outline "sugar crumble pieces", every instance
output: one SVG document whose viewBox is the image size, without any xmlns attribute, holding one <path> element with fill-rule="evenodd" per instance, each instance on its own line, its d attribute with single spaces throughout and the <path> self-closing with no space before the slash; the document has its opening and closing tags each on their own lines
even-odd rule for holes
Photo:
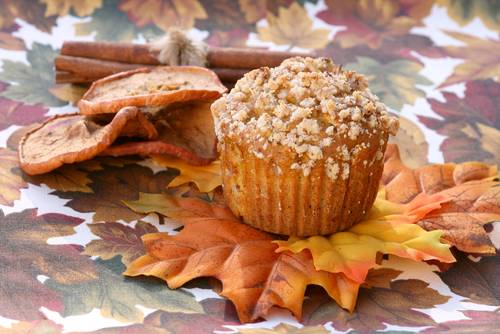
<svg viewBox="0 0 500 334">
<path fill-rule="evenodd" d="M 303 171 L 305 176 L 309 175 L 316 162 L 325 158 L 325 149 L 339 141 L 351 143 L 350 147 L 343 145 L 337 147 L 335 158 L 329 157 L 324 162 L 326 173 L 333 181 L 339 177 L 345 180 L 349 175 L 349 162 L 360 151 L 369 147 L 369 143 L 355 143 L 361 135 L 370 137 L 397 133 L 398 121 L 389 115 L 387 109 L 368 88 L 364 77 L 352 71 L 343 70 L 327 58 L 304 58 L 298 57 L 285 60 L 280 66 L 271 69 L 266 67 L 251 71 L 239 80 L 231 91 L 213 104 L 212 109 L 216 122 L 216 134 L 221 143 L 228 137 L 248 144 L 252 153 L 258 158 L 263 159 L 267 153 L 269 145 L 281 145 L 289 148 L 296 157 L 290 168 Z M 383 151 L 377 150 L 376 160 L 383 158 Z"/>
</svg>

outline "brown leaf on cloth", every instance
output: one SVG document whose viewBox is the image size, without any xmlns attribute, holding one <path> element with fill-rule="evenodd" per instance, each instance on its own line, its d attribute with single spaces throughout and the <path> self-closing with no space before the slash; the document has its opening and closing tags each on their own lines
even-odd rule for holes
<svg viewBox="0 0 500 334">
<path fill-rule="evenodd" d="M 359 285 L 342 275 L 315 270 L 310 253 L 304 252 L 294 254 L 287 252 L 275 253 L 277 246 L 272 243 L 272 236 L 242 223 L 233 216 L 228 208 L 220 207 L 195 198 L 176 198 L 163 194 L 164 203 L 166 208 L 161 213 L 168 213 L 168 217 L 176 219 L 185 226 L 180 233 L 172 236 L 164 233 L 154 233 L 143 236 L 147 254 L 137 259 L 129 265 L 125 274 L 129 276 L 148 275 L 158 277 L 166 281 L 171 288 L 177 288 L 198 277 L 213 276 L 222 282 L 223 288 L 220 294 L 234 302 L 239 317 L 242 322 L 254 321 L 267 314 L 268 310 L 274 305 L 289 309 L 299 318 L 301 317 L 302 303 L 307 285 L 312 284 L 323 286 L 330 296 L 345 307 L 355 303 Z M 152 209 L 143 207 L 141 211 L 146 212 Z M 138 202 L 128 202 L 131 207 Z"/>
<path fill-rule="evenodd" d="M 75 114 L 55 116 L 29 132 L 21 140 L 19 146 L 20 167 L 28 174 L 32 175 L 45 173 L 57 168 L 66 163 L 72 163 L 89 159 L 97 155 L 114 142 L 129 122 L 141 124 L 147 130 L 149 138 L 153 138 L 157 135 L 155 127 L 147 119 L 144 114 L 134 107 L 127 107 L 118 112 L 111 122 L 104 126 L 85 118 L 85 116 Z"/>
<path fill-rule="evenodd" d="M 347 331 L 351 329 L 360 334 L 366 334 L 385 329 L 387 324 L 399 326 L 430 326 L 436 324 L 431 317 L 418 309 L 427 309 L 446 302 L 450 298 L 431 288 L 428 283 L 415 279 L 404 280 L 400 279 L 393 280 L 395 275 L 390 271 L 383 273 L 386 277 L 374 283 L 370 288 L 361 290 L 355 312 L 350 313 L 342 309 L 328 298 L 323 292 L 315 289 L 311 294 L 309 299 L 305 302 L 303 323 L 307 325 L 319 325 L 331 321 L 334 328 L 339 331 Z"/>
<path fill-rule="evenodd" d="M 192 28 L 196 20 L 207 18 L 207 14 L 203 6 L 196 0 L 186 0 L 182 1 L 170 0 L 124 0 L 118 5 L 118 9 L 126 13 L 130 21 L 134 22 L 138 27 L 142 27 L 153 24 L 162 29 L 167 31 L 171 26 L 176 26 L 188 29 Z"/>
<path fill-rule="evenodd" d="M 443 334 L 459 334 L 482 333 L 499 333 L 499 329 L 497 325 L 500 323 L 500 308 L 492 311 L 483 311 L 467 310 L 461 312 L 468 318 L 461 320 L 452 320 L 440 323 L 434 327 L 428 328 L 420 333 L 427 334 L 434 334 L 438 333 Z M 484 3 L 482 2 L 473 2 L 476 3 Z"/>
<path fill-rule="evenodd" d="M 19 174 L 13 171 L 18 167 L 19 163 L 17 153 L 7 148 L 0 148 L 0 205 L 13 205 L 15 200 L 20 199 L 20 190 L 27 187 L 27 184 Z"/>
<path fill-rule="evenodd" d="M 107 260 L 111 259 L 115 256 L 119 255 L 123 264 L 127 265 L 137 258 L 145 253 L 144 246 L 140 237 L 145 234 L 159 232 L 156 227 L 146 222 L 140 221 L 133 228 L 120 223 L 112 222 L 89 224 L 88 226 L 92 232 L 102 239 L 93 240 L 85 246 L 84 254 L 91 256 L 98 256 L 102 259 Z"/>
<path fill-rule="evenodd" d="M 197 100 L 211 101 L 217 98 L 228 89 L 222 85 L 215 73 L 205 68 L 190 66 L 169 67 L 165 66 L 158 66 L 151 68 L 142 68 L 120 73 L 95 81 L 78 104 L 81 114 L 115 113 L 125 106 L 150 107 L 164 107 L 175 102 L 183 102 Z"/>
<path fill-rule="evenodd" d="M 118 156 L 136 154 L 146 155 L 157 154 L 166 154 L 177 157 L 193 165 L 207 165 L 217 157 L 216 148 L 217 141 L 214 130 L 213 120 L 210 110 L 210 103 L 203 102 L 178 105 L 172 110 L 168 108 L 159 112 L 155 117 L 157 118 L 155 125 L 160 135 L 158 139 L 153 141 L 131 142 L 123 144 L 112 145 L 105 150 L 102 155 Z"/>
<path fill-rule="evenodd" d="M 142 218 L 145 214 L 139 214 L 129 209 L 123 202 L 128 200 L 131 201 L 136 200 L 141 192 L 157 194 L 164 191 L 175 175 L 173 171 L 163 171 L 155 173 L 148 167 L 141 166 L 136 164 L 117 164 L 113 166 L 106 162 L 107 167 L 87 174 L 91 181 L 90 186 L 93 193 L 73 192 L 53 192 L 56 196 L 69 200 L 65 205 L 76 211 L 81 212 L 92 213 L 94 222 L 109 222 L 121 220 L 127 222 Z M 99 160 L 106 158 L 111 159 L 108 157 L 100 157 Z"/>
<path fill-rule="evenodd" d="M 495 306 L 500 305 L 500 284 L 498 284 L 498 278 L 500 275 L 500 256 L 483 257 L 478 261 L 473 261 L 464 254 L 459 254 L 457 263 L 445 272 L 439 274 L 440 277 L 453 293 L 464 297 L 464 301 Z"/>
<path fill-rule="evenodd" d="M 19 50 L 23 50 L 25 46 L 24 41 L 16 37 L 12 36 L 12 34 L 6 32 L 0 31 L 0 48 L 2 49 L 18 51 Z"/>
<path fill-rule="evenodd" d="M 468 253 L 489 254 L 495 254 L 495 249 L 485 230 L 484 225 L 496 220 L 500 220 L 500 183 L 494 180 L 498 175 L 497 167 L 477 162 L 469 162 L 458 164 L 453 163 L 430 165 L 413 170 L 402 163 L 397 146 L 389 145 L 386 153 L 384 170 L 381 182 L 385 187 L 387 200 L 405 204 L 422 192 L 429 194 L 441 193 L 452 200 L 443 204 L 440 209 L 435 210 L 426 215 L 418 224 L 426 230 L 444 230 L 443 238 L 458 249 Z"/>
</svg>

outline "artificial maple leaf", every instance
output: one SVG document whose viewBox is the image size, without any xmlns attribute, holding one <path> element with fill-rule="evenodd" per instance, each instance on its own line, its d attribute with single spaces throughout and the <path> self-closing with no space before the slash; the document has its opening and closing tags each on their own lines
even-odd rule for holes
<svg viewBox="0 0 500 334">
<path fill-rule="evenodd" d="M 27 188 L 27 184 L 22 178 L 19 171 L 19 161 L 17 152 L 11 150 L 6 148 L 0 148 L 0 204 L 12 206 L 15 200 L 20 199 L 20 189 Z"/>
<path fill-rule="evenodd" d="M 473 261 L 464 254 L 461 254 L 458 258 L 457 264 L 456 264 L 446 271 L 440 274 L 440 277 L 453 293 L 464 297 L 464 301 L 495 306 L 500 305 L 500 286 L 497 281 L 500 274 L 500 256 L 484 257 L 477 261 Z"/>
<path fill-rule="evenodd" d="M 59 214 L 47 214 L 38 216 L 36 208 L 6 215 L 0 211 L 0 315 L 11 319 L 26 320 L 44 319 L 46 317 L 38 310 L 43 306 L 55 311 L 62 311 L 63 306 L 57 293 L 37 280 L 38 275 L 45 275 L 64 286 L 91 280 L 96 277 L 95 269 L 92 261 L 87 257 L 80 254 L 81 248 L 76 245 L 47 245 L 47 238 L 66 236 L 75 233 L 74 228 L 80 224 L 83 220 Z"/>
<path fill-rule="evenodd" d="M 144 216 L 132 211 L 122 202 L 125 200 L 135 200 L 140 192 L 158 193 L 163 192 L 173 177 L 173 172 L 165 171 L 154 174 L 149 168 L 134 164 L 121 167 L 110 167 L 87 174 L 92 181 L 91 186 L 93 193 L 71 192 L 63 192 L 59 191 L 55 192 L 60 198 L 71 199 L 66 205 L 79 212 L 92 212 L 94 222 L 101 221 L 112 221 L 123 220 L 129 222 L 143 217 Z"/>
<path fill-rule="evenodd" d="M 471 162 L 459 164 L 450 163 L 425 166 L 414 170 L 404 165 L 401 161 L 397 147 L 390 144 L 386 152 L 384 170 L 381 182 L 385 185 L 386 197 L 389 201 L 400 203 L 407 203 L 422 193 L 443 195 L 450 200 L 442 204 L 441 208 L 433 211 L 417 223 L 425 229 L 430 231 L 438 229 L 443 231 L 443 238 L 457 248 L 465 252 L 474 253 L 491 254 L 495 253 L 495 249 L 484 229 L 484 225 L 496 220 L 500 220 L 500 182 L 492 180 L 499 175 L 496 167 L 477 162 Z"/>
<path fill-rule="evenodd" d="M 498 31 L 500 28 L 500 17 L 498 16 L 499 6 L 497 1 L 484 1 L 456 0 L 438 0 L 436 5 L 445 7 L 449 16 L 461 26 L 463 26 L 469 23 L 477 17 L 479 17 L 484 24 L 490 29 Z"/>
<path fill-rule="evenodd" d="M 70 84 L 58 84 L 48 90 L 60 100 L 69 102 L 73 104 L 77 103 L 87 90 L 87 88 L 78 85 Z"/>
<path fill-rule="evenodd" d="M 119 4 L 119 9 L 127 13 L 131 21 L 135 22 L 137 26 L 142 27 L 150 24 L 154 24 L 162 29 L 167 30 L 173 26 L 180 26 L 184 28 L 192 28 L 196 19 L 206 19 L 207 15 L 205 10 L 198 0 L 171 0 L 167 1 L 157 0 L 148 0 L 144 1 L 130 0 L 124 0 Z"/>
<path fill-rule="evenodd" d="M 173 196 L 168 194 L 159 194 L 139 193 L 139 199 L 135 201 L 124 201 L 125 204 L 131 209 L 136 212 L 146 214 L 154 212 L 159 213 L 165 216 L 173 219 L 190 218 L 194 216 L 201 218 L 233 219 L 234 219 L 234 215 L 225 206 L 219 205 L 211 205 L 207 202 L 201 201 L 197 198 Z"/>
<path fill-rule="evenodd" d="M 384 170 L 382 175 L 381 182 L 385 188 L 386 199 L 392 202 L 399 203 L 407 203 L 411 201 L 420 193 L 434 194 L 469 181 L 480 180 L 490 180 L 498 175 L 498 170 L 496 166 L 489 165 L 479 162 L 468 162 L 459 164 L 449 163 L 424 166 L 416 169 L 412 169 L 405 165 L 401 159 L 398 146 L 393 144 L 388 144 L 384 159 Z"/>
<path fill-rule="evenodd" d="M 498 82 L 500 75 L 500 41 L 489 39 L 484 39 L 457 32 L 448 31 L 447 34 L 465 44 L 465 46 L 450 46 L 442 48 L 447 56 L 464 60 L 464 62 L 456 66 L 453 72 L 439 87 L 443 87 L 463 82 L 482 79 L 492 79 Z"/>
<path fill-rule="evenodd" d="M 453 93 L 443 91 L 444 101 L 433 99 L 427 99 L 433 111 L 439 115 L 441 119 L 430 117 L 418 116 L 419 120 L 428 127 L 447 137 L 440 147 L 446 160 L 460 162 L 474 160 L 480 160 L 486 162 L 495 163 L 500 160 L 500 152 L 498 148 L 500 121 L 497 111 L 497 107 L 500 102 L 500 83 L 490 80 L 479 80 L 465 83 L 464 97 L 460 97 Z"/>
<path fill-rule="evenodd" d="M 255 320 L 267 314 L 269 308 L 275 305 L 289 309 L 300 318 L 305 289 L 308 284 L 322 285 L 330 296 L 345 308 L 353 309 L 359 285 L 340 274 L 334 274 L 315 270 L 309 253 L 303 252 L 294 255 L 286 251 L 278 255 L 275 251 L 277 246 L 272 243 L 272 236 L 242 223 L 234 217 L 228 208 L 215 206 L 196 198 L 169 198 L 170 209 L 162 212 L 173 218 L 185 225 L 179 234 L 172 236 L 162 233 L 156 233 L 142 236 L 148 253 L 131 263 L 124 274 L 129 276 L 148 275 L 164 279 L 171 288 L 176 288 L 197 277 L 210 276 L 217 278 L 222 282 L 223 288 L 220 294 L 228 298 L 235 304 L 240 320 L 244 322 Z"/>
<path fill-rule="evenodd" d="M 399 129 L 397 135 L 390 138 L 390 142 L 398 145 L 402 159 L 407 165 L 413 168 L 424 165 L 428 162 L 428 144 L 422 131 L 415 123 L 403 116 L 399 115 L 398 119 L 399 121 Z"/>
<path fill-rule="evenodd" d="M 416 62 L 407 60 L 399 60 L 388 62 L 383 64 L 373 59 L 365 57 L 357 57 L 357 62 L 346 64 L 346 67 L 353 70 L 365 74 L 370 84 L 370 88 L 373 93 L 380 97 L 381 100 L 390 107 L 396 110 L 400 110 L 404 104 L 413 104 L 417 98 L 426 96 L 424 91 L 415 85 L 430 85 L 432 82 L 418 73 L 423 69 L 422 65 Z"/>
<path fill-rule="evenodd" d="M 312 253 L 315 268 L 333 273 L 343 273 L 349 278 L 361 284 L 365 281 L 368 271 L 376 266 L 378 253 L 395 255 L 417 261 L 436 260 L 443 262 L 450 263 L 455 261 L 447 245 L 440 243 L 441 232 L 437 231 L 427 232 L 415 223 L 432 211 L 440 208 L 441 204 L 447 202 L 447 197 L 438 195 L 432 196 L 422 194 L 406 205 L 400 205 L 384 200 L 385 193 L 381 190 L 373 206 L 364 219 L 345 231 L 332 234 L 328 237 L 322 236 L 315 236 L 304 239 L 292 237 L 286 241 L 275 241 L 280 246 L 278 251 L 289 251 L 297 253 L 307 249 Z"/>
<path fill-rule="evenodd" d="M 399 326 L 430 326 L 436 324 L 430 316 L 417 309 L 427 309 L 446 302 L 449 298 L 430 288 L 428 283 L 414 279 L 405 280 L 395 279 L 400 273 L 386 269 L 379 273 L 380 269 L 371 272 L 366 280 L 371 282 L 370 288 L 361 290 L 359 296 L 355 312 L 350 313 L 342 309 L 336 304 L 326 297 L 322 291 L 316 290 L 312 291 L 310 297 L 305 302 L 303 323 L 309 325 L 319 325 L 332 321 L 332 326 L 339 331 L 347 331 L 351 329 L 357 333 L 366 334 L 385 329 L 388 324 Z M 373 275 L 382 276 L 374 280 L 369 277 Z"/>
<path fill-rule="evenodd" d="M 357 45 L 364 44 L 373 49 L 378 49 L 384 39 L 389 39 L 407 34 L 411 28 L 417 25 L 418 21 L 413 18 L 406 15 L 400 3 L 395 0 L 361 1 L 354 2 L 331 0 L 326 1 L 328 9 L 319 13 L 318 17 L 330 24 L 344 26 L 346 26 L 346 30 L 341 31 L 335 35 L 335 40 L 337 40 L 343 48 L 349 48 Z"/>
<path fill-rule="evenodd" d="M 152 309 L 170 312 L 196 313 L 203 312 L 202 308 L 189 292 L 164 289 L 164 285 L 155 280 L 146 279 L 133 281 L 122 276 L 121 272 L 125 269 L 119 259 L 115 258 L 111 260 L 105 261 L 98 259 L 94 261 L 97 269 L 96 279 L 69 285 L 64 285 L 52 279 L 47 280 L 44 284 L 56 292 L 62 299 L 64 303 L 64 310 L 60 313 L 63 317 L 86 314 L 97 308 L 102 316 L 115 319 L 124 322 L 142 322 L 144 318 L 144 312 L 137 306 L 140 305 Z"/>
<path fill-rule="evenodd" d="M 93 14 L 94 10 L 102 6 L 102 0 L 44 0 L 40 0 L 40 2 L 45 3 L 47 7 L 45 14 L 46 17 L 53 16 L 64 16 L 69 15 L 70 11 L 74 12 L 78 16 L 87 16 Z"/>
<path fill-rule="evenodd" d="M 178 159 L 163 155 L 154 155 L 153 158 L 156 163 L 164 167 L 178 169 L 180 174 L 171 181 L 168 186 L 171 187 L 175 187 L 186 183 L 193 182 L 201 192 L 210 192 L 222 184 L 222 181 L 220 169 L 220 160 L 213 161 L 211 164 L 204 166 L 195 166 Z"/>
<path fill-rule="evenodd" d="M 85 246 L 84 254 L 91 256 L 97 256 L 104 260 L 108 260 L 118 255 L 121 256 L 121 260 L 123 264 L 127 265 L 140 256 L 144 254 L 144 247 L 140 236 L 145 234 L 158 232 L 157 228 L 147 222 L 139 221 L 133 228 L 122 224 L 113 222 L 89 224 L 88 226 L 92 233 L 101 238 L 92 241 Z"/>
<path fill-rule="evenodd" d="M 257 27 L 259 38 L 264 41 L 272 42 L 278 45 L 289 45 L 289 48 L 298 47 L 310 49 L 322 48 L 328 44 L 328 40 L 329 30 L 325 29 L 313 29 L 313 22 L 304 8 L 295 2 L 288 8 L 280 7 L 278 17 L 268 12 L 267 17 L 268 27 Z"/>
</svg>

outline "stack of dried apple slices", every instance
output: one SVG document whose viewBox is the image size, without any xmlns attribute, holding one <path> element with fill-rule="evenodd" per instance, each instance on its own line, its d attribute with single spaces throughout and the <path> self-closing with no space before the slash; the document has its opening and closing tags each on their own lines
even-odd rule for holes
<svg viewBox="0 0 500 334">
<path fill-rule="evenodd" d="M 90 88 L 78 103 L 79 113 L 55 116 L 28 132 L 20 141 L 19 152 L 21 167 L 25 172 L 32 175 L 46 173 L 63 165 L 90 159 L 98 155 L 108 155 L 117 156 L 135 154 L 145 155 L 156 154 L 166 154 L 174 156 L 194 165 L 205 165 L 216 159 L 216 139 L 210 109 L 210 103 L 227 90 L 215 74 L 207 68 L 184 66 L 182 67 L 166 67 L 144 68 L 116 74 L 94 82 Z"/>
</svg>

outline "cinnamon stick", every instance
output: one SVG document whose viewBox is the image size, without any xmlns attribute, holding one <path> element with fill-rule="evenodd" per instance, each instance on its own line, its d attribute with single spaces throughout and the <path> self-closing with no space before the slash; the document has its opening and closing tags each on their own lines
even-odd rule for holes
<svg viewBox="0 0 500 334">
<path fill-rule="evenodd" d="M 90 77 L 86 77 L 82 75 L 70 72 L 64 71 L 56 71 L 55 75 L 55 79 L 56 83 L 61 84 L 65 83 L 84 84 L 89 84 L 99 79 L 100 78 Z"/>
<path fill-rule="evenodd" d="M 155 65 L 159 65 L 159 61 L 156 59 L 155 55 L 151 53 L 147 44 L 139 44 L 120 42 L 96 42 L 74 41 L 65 41 L 62 46 L 60 53 L 63 55 L 97 59 L 134 64 Z"/>
<path fill-rule="evenodd" d="M 147 44 L 120 43 L 114 42 L 93 42 L 71 41 L 64 41 L 61 51 L 61 55 L 89 58 L 125 63 L 133 64 L 156 65 L 160 64 L 153 52 L 151 52 Z M 207 58 L 209 67 L 214 68 L 247 69 L 253 69 L 265 66 L 273 67 L 279 65 L 284 59 L 295 56 L 314 55 L 291 52 L 279 52 L 253 48 L 237 48 L 209 47 Z"/>
<path fill-rule="evenodd" d="M 65 71 L 75 73 L 82 77 L 97 78 L 105 77 L 115 73 L 121 72 L 143 67 L 151 66 L 152 65 L 134 64 L 129 64 L 112 61 L 68 56 L 60 55 L 55 58 L 55 65 L 56 71 Z"/>
<path fill-rule="evenodd" d="M 271 67 L 276 67 L 284 60 L 291 57 L 300 56 L 313 56 L 312 54 L 308 54 L 291 52 L 280 52 L 254 48 L 236 48 L 214 47 L 210 47 L 207 57 L 209 67 L 220 68 L 247 68 L 254 69 L 266 66 Z"/>
<path fill-rule="evenodd" d="M 120 72 L 143 67 L 148 67 L 154 65 L 130 64 L 113 61 L 95 59 L 79 57 L 65 56 L 59 56 L 55 57 L 56 83 L 89 83 L 109 75 Z M 211 68 L 223 82 L 235 82 L 251 69 L 239 69 L 217 68 Z"/>
</svg>

